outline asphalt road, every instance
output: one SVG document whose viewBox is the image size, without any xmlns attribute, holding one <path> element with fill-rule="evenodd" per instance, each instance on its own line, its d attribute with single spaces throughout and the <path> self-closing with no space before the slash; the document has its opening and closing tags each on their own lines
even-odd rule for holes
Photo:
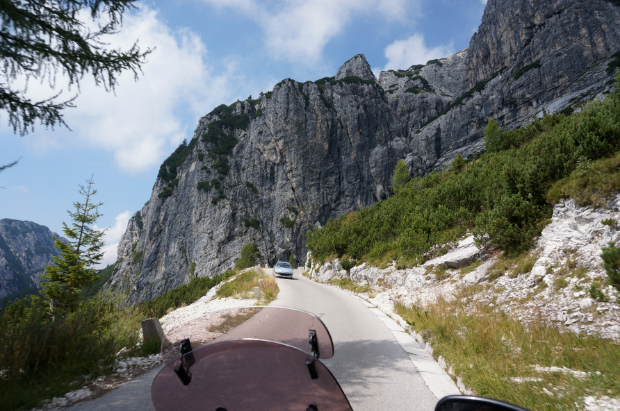
<svg viewBox="0 0 620 411">
<path fill-rule="evenodd" d="M 312 312 L 321 318 L 330 332 L 334 343 L 335 353 L 332 359 L 322 360 L 337 379 L 355 411 L 406 410 L 433 410 L 437 400 L 428 388 L 406 353 L 383 322 L 358 299 L 339 289 L 314 282 L 301 276 L 301 270 L 295 270 L 294 279 L 277 279 L 280 293 L 272 305 L 292 307 Z M 73 411 L 83 410 L 96 411 L 153 411 L 150 394 L 151 383 L 163 365 L 120 386 L 95 400 L 79 403 L 66 409 Z"/>
<path fill-rule="evenodd" d="M 334 342 L 334 357 L 323 361 L 337 379 L 355 411 L 406 410 L 433 410 L 437 400 L 427 387 L 408 355 L 398 343 L 391 332 L 381 320 L 358 299 L 339 289 L 312 281 L 302 276 L 300 270 L 295 270 L 293 280 L 277 279 L 280 293 L 272 305 L 292 307 L 311 312 L 320 317 L 327 327 Z"/>
</svg>

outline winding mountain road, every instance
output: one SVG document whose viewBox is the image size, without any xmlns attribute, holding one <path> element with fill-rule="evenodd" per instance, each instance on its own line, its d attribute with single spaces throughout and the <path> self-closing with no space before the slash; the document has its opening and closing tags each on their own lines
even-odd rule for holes
<svg viewBox="0 0 620 411">
<path fill-rule="evenodd" d="M 323 361 L 337 379 L 355 411 L 404 410 L 433 410 L 438 399 L 428 387 L 409 355 L 396 339 L 395 334 L 377 314 L 359 299 L 342 290 L 312 281 L 302 276 L 300 270 L 295 270 L 293 279 L 277 279 L 280 293 L 272 305 L 292 307 L 312 312 L 321 318 L 331 333 L 335 350 L 334 357 Z M 162 365 L 126 383 L 94 400 L 79 403 L 66 409 L 73 411 L 91 410 L 153 411 L 150 395 L 151 384 Z"/>
</svg>

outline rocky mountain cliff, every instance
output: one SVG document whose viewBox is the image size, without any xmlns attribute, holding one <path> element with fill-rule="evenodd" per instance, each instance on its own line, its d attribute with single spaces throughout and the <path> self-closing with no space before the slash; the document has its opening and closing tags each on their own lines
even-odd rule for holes
<svg viewBox="0 0 620 411">
<path fill-rule="evenodd" d="M 0 298 L 18 296 L 23 290 L 34 289 L 38 288 L 39 281 L 47 265 L 52 264 L 52 256 L 59 256 L 60 252 L 53 244 L 55 237 L 67 241 L 44 226 L 32 222 L 7 219 L 1 219 L 0 224 Z"/>
<path fill-rule="evenodd" d="M 191 141 L 183 143 L 162 165 L 149 202 L 132 218 L 119 245 L 118 256 L 122 260 L 106 287 L 130 291 L 130 300 L 148 299 L 188 281 L 195 276 L 212 276 L 232 266 L 246 242 L 257 244 L 266 263 L 293 256 L 304 261 L 306 231 L 330 219 L 387 198 L 393 170 L 398 159 L 404 159 L 412 174 L 422 175 L 447 166 L 458 153 L 466 157 L 482 149 L 482 130 L 490 118 L 496 118 L 504 128 L 515 128 L 545 113 L 579 110 L 585 102 L 610 91 L 615 67 L 620 66 L 620 7 L 606 0 L 489 0 L 479 29 L 470 40 L 470 47 L 452 56 L 402 70 L 382 72 L 377 80 L 363 55 L 357 55 L 343 65 L 335 77 L 302 83 L 287 78 L 257 99 L 220 106 L 201 119 Z"/>
</svg>

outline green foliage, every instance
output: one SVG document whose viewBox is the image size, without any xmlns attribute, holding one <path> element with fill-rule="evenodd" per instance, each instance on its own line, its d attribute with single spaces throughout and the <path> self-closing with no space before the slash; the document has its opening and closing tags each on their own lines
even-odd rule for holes
<svg viewBox="0 0 620 411">
<path fill-rule="evenodd" d="M 613 157 L 605 158 L 590 162 L 584 157 L 580 157 L 577 161 L 577 166 L 573 172 L 568 176 L 554 183 L 547 195 L 548 201 L 554 203 L 562 199 L 569 198 L 575 199 L 576 204 L 583 206 L 592 206 L 596 208 L 605 207 L 612 198 L 612 194 L 620 191 L 620 152 L 617 152 Z"/>
<path fill-rule="evenodd" d="M 228 173 L 230 168 L 228 162 L 228 158 L 224 156 L 219 156 L 221 157 L 218 157 L 217 161 L 213 163 L 212 168 L 218 172 L 221 176 L 226 176 Z"/>
<path fill-rule="evenodd" d="M 3 348 L 0 352 L 0 410 L 28 409 L 40 405 L 41 400 L 63 395 L 85 384 L 85 375 L 95 378 L 112 370 L 117 352 L 123 348 L 133 349 L 137 344 L 141 315 L 136 308 L 123 306 L 120 302 L 108 295 L 81 302 L 72 314 L 50 317 L 46 304 L 37 297 L 31 297 L 15 300 L 0 311 L 0 344 Z"/>
<path fill-rule="evenodd" d="M 296 221 L 291 219 L 287 216 L 282 216 L 279 221 L 287 228 L 291 228 L 295 225 Z"/>
<path fill-rule="evenodd" d="M 197 184 L 197 188 L 200 190 L 206 191 L 206 192 L 210 191 L 211 187 L 211 183 L 208 181 L 202 181 Z"/>
<path fill-rule="evenodd" d="M 211 203 L 214 205 L 217 205 L 218 202 L 227 199 L 226 195 L 222 194 L 218 194 L 217 196 L 211 199 Z"/>
<path fill-rule="evenodd" d="M 536 68 L 540 68 L 541 67 L 540 62 L 539 60 L 532 63 L 523 67 L 519 70 L 517 72 L 514 77 L 514 80 L 517 80 L 524 74 L 528 71 Z"/>
<path fill-rule="evenodd" d="M 199 161 L 204 161 L 205 158 L 204 153 L 200 152 L 199 151 L 198 156 Z"/>
<path fill-rule="evenodd" d="M 106 91 L 115 90 L 118 76 L 125 72 L 133 72 L 136 81 L 146 56 L 153 50 L 141 51 L 136 42 L 125 51 L 118 48 L 111 48 L 100 39 L 119 33 L 125 12 L 137 7 L 132 0 L 80 1 L 54 1 L 50 2 L 9 0 L 2 3 L 2 41 L 0 45 L 3 64 L 3 80 L 0 84 L 0 107 L 8 112 L 8 122 L 15 132 L 22 136 L 34 130 L 34 124 L 38 122 L 46 127 L 66 126 L 61 111 L 66 108 L 73 107 L 76 96 L 64 101 L 57 100 L 61 93 L 40 101 L 32 101 L 25 88 L 11 87 L 10 82 L 17 77 L 25 76 L 41 83 L 48 80 L 51 88 L 55 88 L 57 70 L 62 67 L 63 79 L 67 80 L 69 90 L 73 84 L 80 91 L 80 82 L 86 74 L 92 74 L 95 85 L 102 85 Z M 86 25 L 81 15 L 90 16 L 93 23 L 92 28 Z M 14 163 L 0 167 L 0 171 L 15 164 Z"/>
<path fill-rule="evenodd" d="M 258 249 L 255 244 L 251 243 L 247 243 L 241 251 L 241 254 L 239 258 L 235 260 L 235 269 L 240 270 L 255 266 L 257 262 L 261 257 Z"/>
<path fill-rule="evenodd" d="M 143 223 L 140 211 L 138 211 L 134 216 L 134 220 L 140 231 L 143 229 Z"/>
<path fill-rule="evenodd" d="M 300 214 L 299 213 L 298 209 L 294 206 L 288 206 L 287 208 L 288 210 L 296 215 Z"/>
<path fill-rule="evenodd" d="M 603 248 L 603 253 L 601 254 L 604 264 L 604 268 L 609 278 L 610 282 L 616 289 L 620 290 L 620 247 L 616 247 L 616 245 L 610 242 L 606 248 Z"/>
<path fill-rule="evenodd" d="M 309 258 L 306 265 L 307 268 L 311 268 L 312 264 L 312 260 L 313 259 Z"/>
<path fill-rule="evenodd" d="M 164 199 L 164 200 L 169 197 L 174 193 L 174 188 L 179 185 L 178 184 L 179 180 L 175 178 L 175 179 L 171 180 L 158 195 L 158 197 Z"/>
<path fill-rule="evenodd" d="M 181 167 L 187 157 L 193 150 L 197 141 L 196 139 L 192 139 L 189 143 L 185 139 L 177 148 L 162 164 L 158 173 L 158 178 L 168 182 L 174 179 L 176 180 L 178 168 Z"/>
<path fill-rule="evenodd" d="M 488 151 L 493 152 L 500 151 L 499 147 L 501 140 L 501 128 L 498 123 L 495 119 L 491 118 L 488 122 L 483 132 L 484 138 L 485 146 Z"/>
<path fill-rule="evenodd" d="M 255 186 L 251 183 L 251 182 L 247 181 L 245 183 L 246 186 L 253 194 L 258 195 L 259 193 Z"/>
<path fill-rule="evenodd" d="M 439 66 L 441 67 L 443 65 L 439 59 L 435 59 L 427 61 L 426 65 L 434 64 Z"/>
<path fill-rule="evenodd" d="M 109 265 L 98 273 L 99 279 L 93 283 L 90 287 L 85 287 L 82 291 L 80 298 L 83 299 L 88 299 L 94 297 L 101 290 L 103 286 L 111 277 L 117 264 L 120 262 L 118 261 L 113 264 Z"/>
<path fill-rule="evenodd" d="M 459 153 L 453 160 L 450 167 L 452 171 L 457 173 L 461 171 L 465 167 L 466 163 L 461 154 Z"/>
<path fill-rule="evenodd" d="M 61 257 L 53 257 L 53 264 L 47 266 L 42 277 L 41 285 L 42 293 L 46 298 L 52 313 L 68 311 L 74 311 L 77 307 L 82 289 L 91 286 L 98 278 L 98 271 L 94 268 L 104 256 L 101 250 L 104 244 L 102 238 L 106 230 L 95 230 L 91 227 L 101 215 L 97 209 L 104 203 L 93 203 L 92 198 L 98 192 L 92 187 L 94 183 L 91 177 L 86 188 L 80 185 L 79 193 L 84 197 L 84 203 L 74 202 L 75 212 L 67 211 L 73 221 L 71 228 L 63 221 L 63 233 L 69 241 L 67 245 L 55 237 L 54 244 L 61 252 Z"/>
<path fill-rule="evenodd" d="M 601 224 L 608 226 L 612 229 L 617 230 L 618 228 L 618 220 L 614 218 L 610 218 L 606 219 L 601 220 Z"/>
<path fill-rule="evenodd" d="M 591 298 L 601 302 L 608 302 L 609 298 L 600 290 L 598 285 L 596 284 L 591 284 L 590 288 L 589 289 L 589 294 Z"/>
<path fill-rule="evenodd" d="M 343 259 L 340 263 L 343 269 L 347 271 L 348 272 L 351 268 L 355 267 L 356 263 L 354 260 L 347 259 Z"/>
<path fill-rule="evenodd" d="M 329 221 L 320 229 L 314 228 L 307 233 L 307 246 L 317 260 L 346 255 L 358 260 L 363 258 L 370 262 L 404 259 L 422 261 L 422 255 L 433 246 L 456 240 L 470 230 L 475 233 L 479 241 L 487 241 L 513 254 L 526 249 L 551 216 L 552 206 L 547 200 L 547 194 L 553 183 L 574 172 L 583 157 L 590 161 L 609 156 L 620 148 L 620 100 L 616 94 L 607 96 L 603 101 L 590 103 L 582 112 L 568 116 L 558 115 L 553 122 L 525 130 L 527 137 L 501 151 L 484 153 L 460 172 L 450 171 L 434 172 L 421 178 L 414 178 L 394 196 L 370 206 Z M 607 188 L 615 187 L 610 183 Z"/>
<path fill-rule="evenodd" d="M 607 72 L 608 74 L 612 74 L 617 68 L 620 68 L 620 52 L 617 52 L 611 56 L 612 60 L 607 64 Z M 614 0 L 616 1 L 616 5 L 620 5 L 620 0 Z"/>
<path fill-rule="evenodd" d="M 258 229 L 260 225 L 260 221 L 256 219 L 244 219 L 243 221 L 246 228 L 250 228 L 251 227 L 257 229 Z"/>
<path fill-rule="evenodd" d="M 144 302 L 139 305 L 139 308 L 145 318 L 150 318 L 154 317 L 159 318 L 163 317 L 167 313 L 169 309 L 175 309 L 184 305 L 189 305 L 205 295 L 211 288 L 234 275 L 234 271 L 228 269 L 226 272 L 212 277 L 208 277 L 192 278 L 188 284 L 184 284 L 161 295 L 153 299 Z"/>
<path fill-rule="evenodd" d="M 288 261 L 292 268 L 295 268 L 296 264 L 296 260 L 294 254 L 291 254 L 289 257 Z"/>
<path fill-rule="evenodd" d="M 392 184 L 391 188 L 394 193 L 398 193 L 411 179 L 408 168 L 404 160 L 400 159 L 397 163 L 393 175 Z"/>
</svg>

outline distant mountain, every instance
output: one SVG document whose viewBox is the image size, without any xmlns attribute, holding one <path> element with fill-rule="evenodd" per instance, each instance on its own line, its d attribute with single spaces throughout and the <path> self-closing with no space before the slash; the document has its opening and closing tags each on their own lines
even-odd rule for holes
<svg viewBox="0 0 620 411">
<path fill-rule="evenodd" d="M 59 256 L 59 250 L 53 245 L 55 236 L 66 242 L 66 240 L 46 227 L 29 221 L 23 221 L 8 219 L 0 219 L 0 299 L 9 296 L 9 298 L 19 296 L 24 290 L 31 291 L 38 288 L 39 281 L 47 265 L 52 264 L 52 256 Z"/>
</svg>

